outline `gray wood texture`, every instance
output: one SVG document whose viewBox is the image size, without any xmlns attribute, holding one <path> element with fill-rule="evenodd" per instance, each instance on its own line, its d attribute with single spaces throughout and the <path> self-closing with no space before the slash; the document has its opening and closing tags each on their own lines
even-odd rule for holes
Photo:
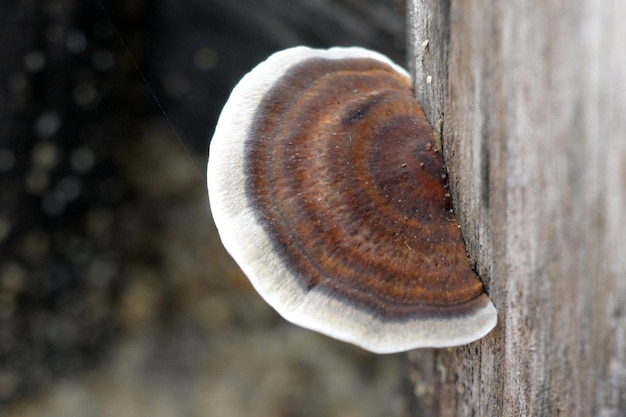
<svg viewBox="0 0 626 417">
<path fill-rule="evenodd" d="M 411 66 L 416 80 L 416 94 L 435 128 L 440 130 L 457 212 L 469 253 L 499 313 L 499 324 L 491 334 L 474 344 L 453 349 L 412 351 L 409 355 L 415 391 L 414 416 L 626 416 L 626 23 L 625 1 L 563 0 L 460 1 L 410 0 L 407 4 Z"/>
</svg>

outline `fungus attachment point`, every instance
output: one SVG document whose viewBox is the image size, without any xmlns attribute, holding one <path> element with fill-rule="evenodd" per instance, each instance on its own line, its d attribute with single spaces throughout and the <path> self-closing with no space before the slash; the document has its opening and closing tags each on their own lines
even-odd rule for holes
<svg viewBox="0 0 626 417">
<path fill-rule="evenodd" d="M 482 284 L 470 266 L 447 187 L 447 177 L 441 153 L 435 149 L 433 131 L 413 97 L 411 80 L 404 70 L 379 53 L 359 48 L 336 48 L 321 50 L 298 47 L 278 52 L 252 70 L 237 84 L 222 112 L 211 143 L 207 175 L 211 209 L 223 243 L 262 297 L 289 321 L 382 354 L 422 347 L 444 347 L 466 344 L 485 336 L 496 324 L 497 312 L 483 291 Z"/>
</svg>

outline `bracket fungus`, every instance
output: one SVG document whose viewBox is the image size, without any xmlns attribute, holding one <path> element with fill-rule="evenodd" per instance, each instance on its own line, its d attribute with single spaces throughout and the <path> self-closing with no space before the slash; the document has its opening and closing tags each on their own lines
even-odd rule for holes
<svg viewBox="0 0 626 417">
<path fill-rule="evenodd" d="M 378 353 L 389 353 L 424 347 L 445 347 L 466 344 L 485 336 L 496 325 L 497 313 L 470 264 L 448 190 L 446 170 L 441 153 L 435 148 L 433 130 L 413 96 L 412 83 L 408 73 L 381 54 L 361 48 L 333 48 L 324 50 L 296 47 L 275 53 L 245 76 L 234 89 L 223 110 L 211 142 L 207 176 L 210 205 L 223 244 L 263 298 L 283 317 L 294 323 Z"/>
</svg>

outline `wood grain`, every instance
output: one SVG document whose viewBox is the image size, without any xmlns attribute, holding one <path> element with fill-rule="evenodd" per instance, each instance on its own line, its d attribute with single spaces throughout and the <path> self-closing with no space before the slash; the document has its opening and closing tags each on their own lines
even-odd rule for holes
<svg viewBox="0 0 626 417">
<path fill-rule="evenodd" d="M 489 336 L 474 344 L 448 351 L 417 351 L 410 354 L 416 389 L 415 415 L 625 416 L 626 412 L 626 51 L 622 41 L 626 38 L 626 3 L 615 1 L 455 1 L 447 2 L 412 0 L 408 6 L 412 64 L 417 85 L 430 75 L 432 82 L 415 90 L 433 124 L 442 126 L 444 154 L 451 177 L 453 196 L 469 252 L 499 314 L 499 324 Z"/>
</svg>

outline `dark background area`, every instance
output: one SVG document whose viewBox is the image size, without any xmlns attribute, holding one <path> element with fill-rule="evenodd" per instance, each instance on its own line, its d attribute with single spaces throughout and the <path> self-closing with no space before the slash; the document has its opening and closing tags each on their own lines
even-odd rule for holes
<svg viewBox="0 0 626 417">
<path fill-rule="evenodd" d="M 129 415 L 180 416 L 210 415 L 339 416 L 402 415 L 409 382 L 399 356 L 377 356 L 298 328 L 279 318 L 257 295 L 221 247 L 212 223 L 206 197 L 205 178 L 208 140 L 227 95 L 243 74 L 276 50 L 300 44 L 313 46 L 358 45 L 378 50 L 403 64 L 405 47 L 403 2 L 390 0 L 262 0 L 172 0 L 123 2 L 79 0 L 4 1 L 0 8 L 0 416 L 120 416 Z"/>
</svg>

